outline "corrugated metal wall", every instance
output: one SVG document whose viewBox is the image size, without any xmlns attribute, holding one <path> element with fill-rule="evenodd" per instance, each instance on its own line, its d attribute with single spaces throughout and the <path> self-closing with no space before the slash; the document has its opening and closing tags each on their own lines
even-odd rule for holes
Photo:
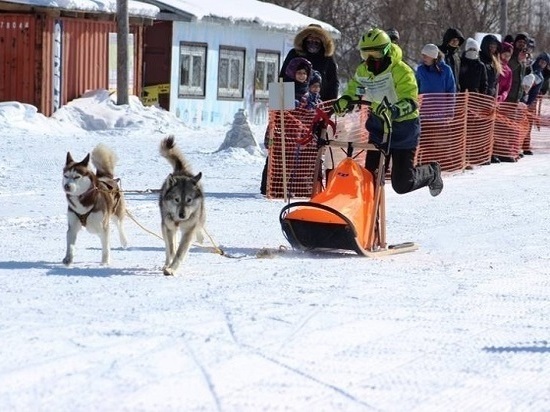
<svg viewBox="0 0 550 412">
<path fill-rule="evenodd" d="M 62 65 L 63 69 L 61 101 L 67 102 L 79 97 L 87 90 L 102 88 L 107 88 L 108 84 L 108 33 L 116 30 L 114 23 L 71 19 L 63 18 L 62 23 Z M 55 24 L 52 19 L 51 25 Z"/>
<path fill-rule="evenodd" d="M 0 101 L 9 101 L 14 100 L 35 105 L 35 69 L 36 63 L 35 46 L 35 17 L 27 15 L 5 14 L 0 14 Z"/>
<path fill-rule="evenodd" d="M 62 17 L 58 18 L 37 14 L 0 14 L 0 101 L 13 100 L 31 104 L 37 107 L 40 112 L 48 116 L 53 113 L 56 100 L 60 106 L 80 96 L 88 90 L 99 89 L 108 89 L 109 33 L 117 33 L 116 22 Z M 142 26 L 131 25 L 131 31 L 134 35 L 134 87 L 131 93 L 139 95 L 142 84 Z M 54 95 L 60 90 L 60 95 Z"/>
</svg>

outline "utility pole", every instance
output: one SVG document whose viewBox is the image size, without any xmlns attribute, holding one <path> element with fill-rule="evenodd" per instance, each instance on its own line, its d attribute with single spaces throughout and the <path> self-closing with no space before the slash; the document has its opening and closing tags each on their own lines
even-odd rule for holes
<svg viewBox="0 0 550 412">
<path fill-rule="evenodd" d="M 129 64 L 128 60 L 129 56 L 128 48 L 129 32 L 128 0 L 117 0 L 117 105 L 123 105 L 129 103 L 128 89 L 129 87 L 128 70 Z"/>
<path fill-rule="evenodd" d="M 507 0 L 500 0 L 500 33 L 503 38 L 508 34 L 508 21 L 507 4 Z"/>
</svg>

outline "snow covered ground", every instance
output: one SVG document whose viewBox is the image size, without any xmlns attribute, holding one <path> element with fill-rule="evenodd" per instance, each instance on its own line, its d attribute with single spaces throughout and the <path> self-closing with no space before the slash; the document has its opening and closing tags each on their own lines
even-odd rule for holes
<svg viewBox="0 0 550 412">
<path fill-rule="evenodd" d="M 421 246 L 416 252 L 373 260 L 350 254 L 277 252 L 280 245 L 288 246 L 277 219 L 284 201 L 264 199 L 258 192 L 264 157 L 239 148 L 216 152 L 229 128 L 192 130 L 167 113 L 135 103 L 118 108 L 99 92 L 65 107 L 51 120 L 18 103 L 0 103 L 0 389 L 0 411 L 550 411 L 550 295 L 549 216 L 550 142 L 537 137 L 538 152 L 514 164 L 501 163 L 445 177 L 445 192 L 433 199 L 427 189 L 400 196 L 387 187 L 388 238 L 391 242 L 416 241 Z M 66 202 L 60 183 L 67 150 L 79 161 L 100 141 L 108 145 L 119 155 L 118 170 L 130 212 L 143 227 L 160 234 L 157 194 L 145 190 L 159 188 L 171 168 L 158 152 L 159 141 L 172 132 L 196 172 L 203 171 L 207 203 L 207 232 L 232 258 L 220 256 L 196 244 L 176 277 L 163 277 L 164 243 L 129 219 L 126 224 L 130 247 L 121 250 L 113 228 L 112 265 L 101 267 L 99 239 L 84 231 L 79 234 L 73 267 L 60 264 L 65 252 Z M 264 127 L 254 127 L 256 138 L 262 142 Z"/>
</svg>

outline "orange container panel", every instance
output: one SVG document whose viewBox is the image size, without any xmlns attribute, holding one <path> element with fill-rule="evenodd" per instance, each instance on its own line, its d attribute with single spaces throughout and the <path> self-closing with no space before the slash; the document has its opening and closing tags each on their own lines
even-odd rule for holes
<svg viewBox="0 0 550 412">
<path fill-rule="evenodd" d="M 35 48 L 35 17 L 28 15 L 6 14 L 0 14 L 0 101 L 17 101 L 34 105 L 38 105 L 35 99 L 35 67 L 36 63 Z"/>
</svg>

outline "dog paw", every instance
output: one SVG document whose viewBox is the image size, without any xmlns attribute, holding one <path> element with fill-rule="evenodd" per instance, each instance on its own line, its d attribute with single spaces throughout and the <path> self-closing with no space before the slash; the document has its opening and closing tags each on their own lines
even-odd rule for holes
<svg viewBox="0 0 550 412">
<path fill-rule="evenodd" d="M 66 256 L 62 261 L 63 264 L 67 266 L 69 266 L 72 262 L 73 261 L 72 257 Z"/>
<path fill-rule="evenodd" d="M 164 267 L 163 270 L 163 274 L 166 276 L 174 276 L 174 274 L 175 274 L 173 269 L 169 267 Z"/>
</svg>

